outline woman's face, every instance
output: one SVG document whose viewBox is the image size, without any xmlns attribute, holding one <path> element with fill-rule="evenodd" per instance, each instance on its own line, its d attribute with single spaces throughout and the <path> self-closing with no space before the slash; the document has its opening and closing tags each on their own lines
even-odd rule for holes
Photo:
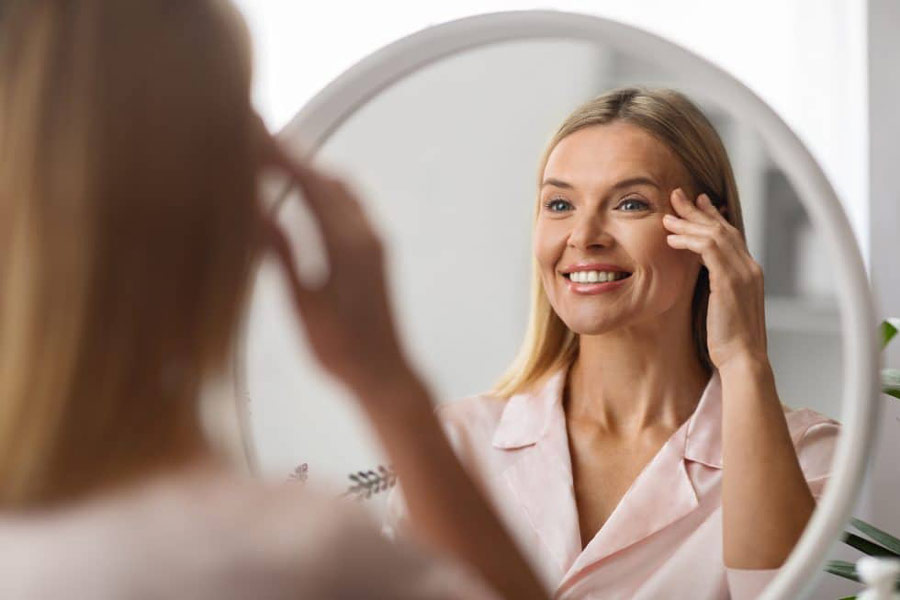
<svg viewBox="0 0 900 600">
<path fill-rule="evenodd" d="M 672 249 L 667 243 L 662 216 L 674 213 L 669 200 L 673 190 L 680 187 L 693 198 L 688 174 L 679 159 L 661 142 L 637 126 L 622 122 L 584 128 L 564 138 L 551 152 L 543 174 L 539 211 L 534 233 L 534 248 L 543 285 L 552 307 L 567 326 L 577 334 L 596 335 L 624 326 L 650 324 L 661 318 L 680 318 L 689 313 L 700 262 L 692 252 Z"/>
</svg>

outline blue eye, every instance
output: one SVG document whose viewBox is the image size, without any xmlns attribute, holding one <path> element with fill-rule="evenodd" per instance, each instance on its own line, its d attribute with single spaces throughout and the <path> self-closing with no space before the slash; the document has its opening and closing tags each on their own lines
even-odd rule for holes
<svg viewBox="0 0 900 600">
<path fill-rule="evenodd" d="M 616 208 L 625 212 L 634 212 L 644 210 L 646 210 L 649 206 L 647 202 L 634 198 L 629 198 L 622 201 Z"/>
<path fill-rule="evenodd" d="M 559 198 L 555 198 L 545 202 L 544 207 L 551 212 L 563 212 L 567 210 L 571 209 L 571 204 L 567 201 L 563 199 Z"/>
</svg>

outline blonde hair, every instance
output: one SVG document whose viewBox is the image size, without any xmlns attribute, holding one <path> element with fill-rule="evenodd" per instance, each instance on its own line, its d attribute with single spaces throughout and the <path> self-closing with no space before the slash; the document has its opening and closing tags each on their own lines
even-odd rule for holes
<svg viewBox="0 0 900 600">
<path fill-rule="evenodd" d="M 200 381 L 224 368 L 245 295 L 259 234 L 255 192 L 254 118 L 251 107 L 249 38 L 239 15 L 227 2 L 214 0 L 20 0 L 6 4 L 0 25 L 0 508 L 41 505 L 69 499 L 136 476 L 205 446 L 194 420 Z"/>
<path fill-rule="evenodd" d="M 657 138 L 678 156 L 690 176 L 696 194 L 707 193 L 716 207 L 724 208 L 727 220 L 743 233 L 743 223 L 738 192 L 728 156 L 719 136 L 705 115 L 684 94 L 668 89 L 646 89 L 629 87 L 611 91 L 580 106 L 564 121 L 551 139 L 541 158 L 538 171 L 539 188 L 549 156 L 561 140 L 584 128 L 618 122 L 624 122 L 639 127 Z M 493 388 L 492 394 L 505 398 L 528 389 L 551 372 L 571 364 L 578 352 L 578 336 L 568 328 L 554 311 L 543 288 L 537 263 L 533 260 L 532 277 L 531 308 L 526 335 L 517 357 Z M 692 318 L 696 351 L 703 367 L 712 369 L 706 338 L 706 316 L 709 294 L 708 270 L 702 266 L 693 297 Z"/>
</svg>

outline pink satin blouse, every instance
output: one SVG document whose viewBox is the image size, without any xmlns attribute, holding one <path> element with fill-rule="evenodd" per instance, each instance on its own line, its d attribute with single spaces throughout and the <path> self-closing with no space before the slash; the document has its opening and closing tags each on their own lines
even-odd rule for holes
<svg viewBox="0 0 900 600">
<path fill-rule="evenodd" d="M 516 395 L 506 401 L 488 396 L 478 396 L 441 406 L 437 411 L 461 460 L 481 486 L 547 586 L 559 599 L 654 600 L 661 598 L 690 598 L 694 600 L 748 599 L 757 597 L 778 570 L 734 570 L 723 565 L 721 498 L 722 464 L 721 383 L 717 374 L 711 378 L 692 416 L 677 430 L 641 472 L 595 537 L 582 550 L 562 396 L 567 371 L 562 370 L 546 380 L 535 392 Z M 785 413 L 802 469 L 814 496 L 819 498 L 827 479 L 840 425 L 814 411 L 803 409 Z M 406 514 L 401 496 L 395 493 L 388 507 L 388 530 L 398 527 Z"/>
</svg>

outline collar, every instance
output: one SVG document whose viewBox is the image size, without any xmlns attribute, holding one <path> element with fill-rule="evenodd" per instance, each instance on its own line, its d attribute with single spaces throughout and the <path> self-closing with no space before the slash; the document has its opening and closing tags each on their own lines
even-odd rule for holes
<svg viewBox="0 0 900 600">
<path fill-rule="evenodd" d="M 562 397 L 568 373 L 568 366 L 553 372 L 531 390 L 511 396 L 506 403 L 493 436 L 492 443 L 495 448 L 512 450 L 532 445 L 546 435 L 552 421 L 551 416 L 553 410 L 562 405 Z M 683 454 L 684 458 L 714 468 L 722 469 L 722 428 L 721 381 L 718 373 L 714 372 L 703 392 L 695 410 L 682 427 L 686 433 Z"/>
<path fill-rule="evenodd" d="M 492 441 L 494 448 L 510 450 L 532 445 L 545 435 L 552 421 L 550 417 L 555 408 L 562 405 L 562 396 L 568 373 L 568 367 L 553 372 L 541 382 L 535 385 L 532 390 L 513 395 L 507 401 L 496 428 Z"/>
</svg>

